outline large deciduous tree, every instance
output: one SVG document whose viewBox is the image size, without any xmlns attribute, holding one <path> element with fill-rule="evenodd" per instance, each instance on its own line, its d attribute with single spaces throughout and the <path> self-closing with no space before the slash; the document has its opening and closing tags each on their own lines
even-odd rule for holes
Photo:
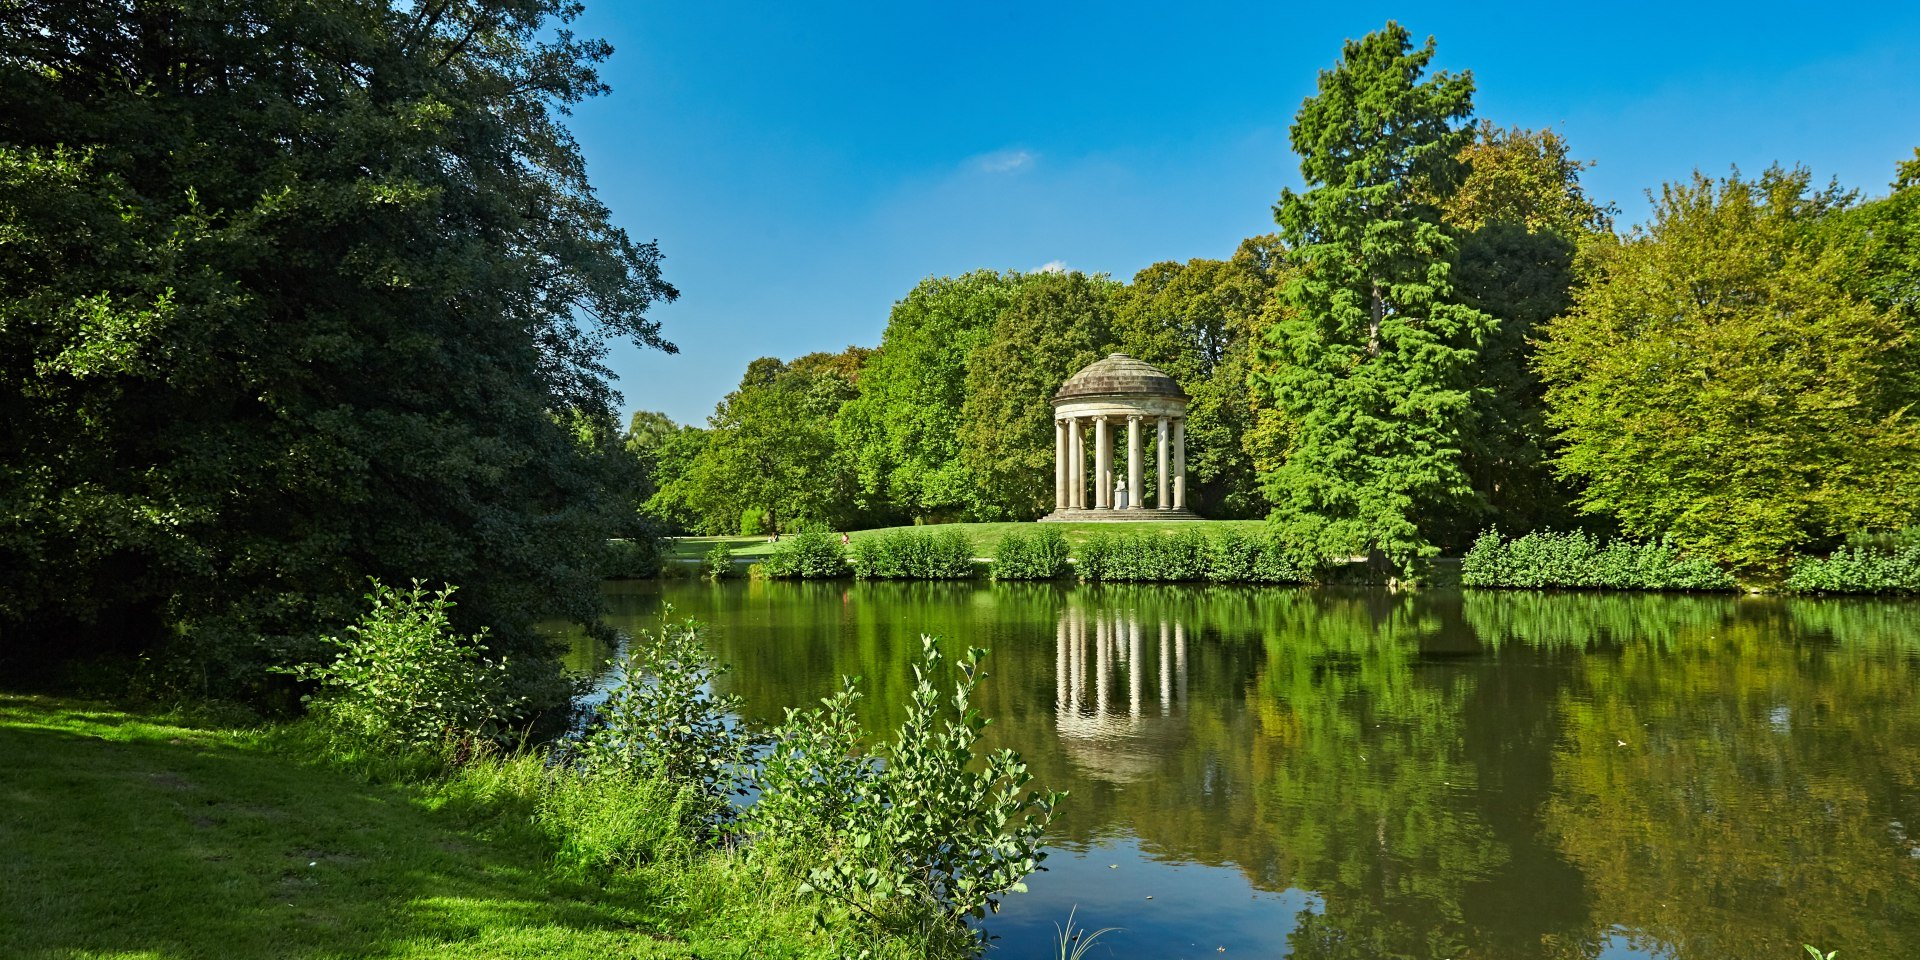
<svg viewBox="0 0 1920 960">
<path fill-rule="evenodd" d="M 985 344 L 995 321 L 1031 275 L 980 270 L 957 277 L 933 277 L 921 282 L 892 308 L 880 348 L 862 374 L 860 394 L 841 415 L 842 446 L 857 468 L 864 497 L 915 520 L 975 519 L 983 515 L 982 483 L 970 472 L 961 454 L 960 440 L 969 358 Z"/>
<path fill-rule="evenodd" d="M 1572 310 L 1547 324 L 1538 359 L 1553 425 L 1561 432 L 1560 468 L 1586 482 L 1582 508 L 1614 517 L 1627 532 L 1642 536 L 1670 535 L 1757 580 L 1777 577 L 1791 552 L 1853 530 L 1898 526 L 1920 518 L 1920 417 L 1915 416 L 1909 337 L 1892 312 L 1848 289 L 1855 274 L 1845 246 L 1828 243 L 1817 226 L 1849 200 L 1835 188 L 1812 192 L 1806 172 L 1774 169 L 1755 181 L 1702 177 L 1662 188 L 1648 229 L 1621 242 L 1598 244 L 1592 251 L 1591 278 L 1576 294 Z"/>
<path fill-rule="evenodd" d="M 1284 192 L 1274 214 L 1299 272 L 1289 282 L 1267 339 L 1276 361 L 1264 384 L 1292 419 L 1293 441 L 1283 463 L 1263 479 L 1283 533 L 1322 556 L 1366 552 L 1405 568 L 1434 552 L 1430 519 L 1456 510 L 1473 495 L 1462 454 L 1472 435 L 1473 395 L 1468 377 L 1490 320 L 1456 300 L 1449 275 L 1456 245 L 1428 197 L 1449 195 L 1462 173 L 1458 153 L 1474 134 L 1460 122 L 1471 113 L 1472 77 L 1441 72 L 1422 80 L 1435 51 L 1432 39 L 1416 50 L 1406 29 L 1392 22 L 1382 30 L 1344 45 L 1341 62 L 1319 76 L 1318 93 L 1304 102 L 1290 133 L 1308 190 Z"/>
<path fill-rule="evenodd" d="M 605 90 L 594 70 L 609 48 L 566 31 L 579 6 L 560 0 L 447 0 L 435 3 L 152 0 L 81 3 L 22 0 L 0 20 L 0 451 L 0 619 L 8 655 L 36 648 L 68 656 L 158 649 L 203 691 L 234 695 L 261 681 L 263 667 L 312 655 L 315 637 L 349 620 L 368 576 L 459 583 L 461 629 L 486 624 L 537 701 L 565 694 L 532 624 L 548 617 L 598 621 L 596 552 L 630 515 L 614 487 L 625 481 L 601 346 L 611 336 L 670 350 L 646 309 L 675 293 L 661 278 L 656 247 L 630 241 L 596 199 L 562 116 L 570 105 Z"/>
<path fill-rule="evenodd" d="M 1102 356 L 1113 344 L 1113 313 L 1121 285 L 1103 276 L 1090 276 L 1077 272 L 1033 274 L 995 320 L 985 344 L 974 351 L 968 362 L 961 437 L 963 462 L 977 483 L 984 519 L 1032 520 L 1053 506 L 1055 437 L 1050 399 L 1067 377 Z"/>
<path fill-rule="evenodd" d="M 1552 471 L 1553 436 L 1545 422 L 1544 389 L 1532 369 L 1533 341 L 1540 325 L 1570 305 L 1577 247 L 1611 231 L 1611 210 L 1589 199 L 1579 179 L 1587 164 L 1572 158 L 1566 141 L 1552 130 L 1502 129 L 1484 121 L 1460 156 L 1468 171 L 1456 191 L 1433 199 L 1460 238 L 1453 279 L 1460 300 L 1495 319 L 1474 366 L 1475 402 L 1474 431 L 1466 446 L 1464 464 L 1477 499 L 1454 517 L 1453 529 L 1437 532 L 1456 545 L 1490 522 L 1511 533 L 1574 523 L 1573 489 Z"/>
<path fill-rule="evenodd" d="M 739 530 L 743 509 L 758 510 L 770 531 L 790 530 L 795 523 L 809 521 L 844 526 L 858 519 L 856 480 L 850 463 L 838 453 L 835 422 L 843 406 L 852 400 L 870 349 L 851 347 L 839 354 L 814 353 L 786 363 L 772 357 L 753 360 L 739 386 L 719 403 L 698 451 L 681 475 L 665 482 L 654 503 L 691 520 L 710 533 Z"/>
<path fill-rule="evenodd" d="M 1157 263 L 1139 272 L 1119 300 L 1114 321 L 1115 335 L 1123 351 L 1163 369 L 1191 395 L 1186 433 L 1189 505 L 1215 519 L 1261 516 L 1269 509 L 1259 490 L 1246 438 L 1256 431 L 1257 410 L 1248 386 L 1261 318 L 1283 275 L 1277 243 L 1270 236 L 1247 240 L 1231 259 Z"/>
</svg>

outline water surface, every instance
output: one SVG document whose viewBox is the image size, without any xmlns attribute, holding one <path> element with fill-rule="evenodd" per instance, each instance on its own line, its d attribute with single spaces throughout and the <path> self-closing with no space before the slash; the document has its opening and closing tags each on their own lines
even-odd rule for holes
<svg viewBox="0 0 1920 960">
<path fill-rule="evenodd" d="M 1920 606 L 1895 602 L 1474 591 L 1407 594 L 1303 589 L 1030 585 L 668 582 L 610 586 L 618 624 L 631 632 L 657 624 L 663 602 L 710 624 L 715 651 L 735 669 L 723 682 L 762 723 L 832 692 L 843 674 L 864 677 L 863 720 L 883 730 L 902 717 L 920 633 L 993 649 L 980 706 L 995 719 L 988 740 L 1021 751 L 1041 784 L 1071 791 L 1051 834 L 1049 866 L 986 923 L 999 958 L 1052 956 L 1055 926 L 1076 906 L 1081 923 L 1119 927 L 1091 955 L 1132 957 L 1461 958 L 1668 957 L 1689 960 L 1794 959 L 1804 941 L 1840 951 L 1842 960 L 1920 956 Z M 577 664 L 605 655 L 582 647 Z"/>
</svg>

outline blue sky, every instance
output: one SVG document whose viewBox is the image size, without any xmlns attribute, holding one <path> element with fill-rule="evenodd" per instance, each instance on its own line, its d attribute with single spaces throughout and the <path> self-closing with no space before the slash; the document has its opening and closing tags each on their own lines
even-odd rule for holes
<svg viewBox="0 0 1920 960">
<path fill-rule="evenodd" d="M 1300 185 L 1286 127 L 1343 41 L 1394 19 L 1438 41 L 1438 68 L 1473 71 L 1478 115 L 1503 125 L 1555 126 L 1593 167 L 1584 178 L 1593 196 L 1620 205 L 1624 225 L 1644 218 L 1646 189 L 1690 174 L 1799 163 L 1874 196 L 1920 139 L 1920 4 L 1641 5 L 1600 3 L 1047 5 L 984 3 L 745 4 L 590 1 L 577 31 L 613 42 L 609 95 L 580 106 L 571 121 L 602 197 L 636 239 L 658 238 L 680 300 L 655 312 L 682 352 L 674 357 L 620 345 L 610 358 L 629 409 L 661 409 L 679 421 L 700 424 L 753 358 L 878 344 L 890 305 L 923 277 L 984 268 L 1030 270 L 1052 263 L 1127 278 L 1154 261 L 1228 256 L 1240 238 L 1272 230 L 1270 207 L 1283 187 Z"/>
</svg>

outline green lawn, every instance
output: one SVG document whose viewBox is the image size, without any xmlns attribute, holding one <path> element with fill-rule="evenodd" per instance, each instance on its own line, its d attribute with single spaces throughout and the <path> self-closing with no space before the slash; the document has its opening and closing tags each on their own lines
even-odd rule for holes
<svg viewBox="0 0 1920 960">
<path fill-rule="evenodd" d="M 167 958 L 719 958 L 833 956 L 836 949 L 809 931 L 809 912 L 764 906 L 736 862 L 716 854 L 663 880 L 642 873 L 590 884 L 559 879 L 538 833 L 474 802 L 423 786 L 384 786 L 306 761 L 272 733 L 196 728 L 77 701 L 0 694 L 0 958 Z"/>
<path fill-rule="evenodd" d="M 1210 532 L 1223 528 L 1238 528 L 1248 531 L 1264 529 L 1265 520 L 1210 521 L 1178 521 L 1074 522 L 1043 525 L 1029 522 L 962 523 L 930 527 L 894 527 L 850 532 L 850 538 L 856 540 L 879 536 L 898 529 L 960 530 L 974 540 L 976 557 L 990 557 L 1000 540 L 1010 531 L 1048 526 L 1060 529 L 1075 548 L 1096 532 L 1156 531 L 1163 532 L 1197 528 Z M 668 560 L 698 561 L 717 543 L 726 543 L 738 559 L 759 559 L 769 554 L 775 546 L 762 537 L 732 537 L 688 537 L 669 540 L 664 545 L 664 555 Z"/>
</svg>

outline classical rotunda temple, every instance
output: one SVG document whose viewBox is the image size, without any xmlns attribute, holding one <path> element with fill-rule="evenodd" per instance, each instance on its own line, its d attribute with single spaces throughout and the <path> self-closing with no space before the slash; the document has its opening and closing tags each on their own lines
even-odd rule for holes
<svg viewBox="0 0 1920 960">
<path fill-rule="evenodd" d="M 1149 364 L 1117 352 L 1089 365 L 1067 379 L 1052 399 L 1056 425 L 1056 509 L 1044 521 L 1201 519 L 1186 508 L 1184 441 L 1188 396 L 1171 377 Z M 1153 431 L 1155 491 L 1149 506 L 1146 483 L 1148 461 L 1143 451 L 1143 433 Z M 1125 430 L 1125 465 L 1115 464 L 1115 433 Z M 1091 439 L 1091 475 L 1087 445 Z"/>
</svg>

